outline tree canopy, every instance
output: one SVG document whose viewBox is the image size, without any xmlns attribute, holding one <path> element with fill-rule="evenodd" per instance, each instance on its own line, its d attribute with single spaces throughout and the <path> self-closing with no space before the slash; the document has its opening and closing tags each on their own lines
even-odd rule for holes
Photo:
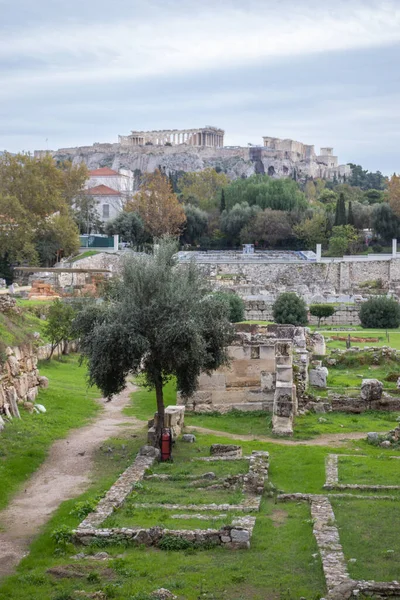
<svg viewBox="0 0 400 600">
<path fill-rule="evenodd" d="M 227 177 L 224 173 L 218 173 L 214 168 L 207 168 L 201 171 L 185 173 L 179 180 L 179 187 L 182 199 L 186 202 L 194 205 L 204 210 L 209 210 L 216 207 L 220 201 L 221 195 L 221 190 L 228 185 L 229 181 Z"/>
<path fill-rule="evenodd" d="M 270 208 L 275 210 L 290 211 L 299 208 L 307 208 L 307 201 L 296 182 L 289 178 L 279 179 L 273 179 L 266 175 L 253 175 L 246 179 L 238 179 L 232 182 L 224 191 L 226 206 L 229 211 L 235 205 L 245 202 L 250 206 L 256 205 L 262 209 Z"/>
<path fill-rule="evenodd" d="M 164 235 L 176 235 L 180 234 L 186 221 L 185 212 L 176 195 L 173 191 L 169 179 L 158 169 L 152 173 L 144 175 L 142 179 L 142 184 L 139 191 L 130 202 L 126 203 L 125 210 L 137 212 L 141 218 L 145 226 L 147 232 L 153 237 L 158 237 Z"/>
<path fill-rule="evenodd" d="M 115 285 L 113 299 L 100 305 L 91 305 L 80 313 L 75 322 L 75 328 L 81 340 L 81 349 L 88 362 L 90 383 L 98 386 L 107 398 L 124 390 L 126 377 L 130 373 L 142 373 L 148 386 L 156 391 L 157 409 L 162 426 L 164 412 L 163 386 L 172 376 L 176 377 L 178 391 L 190 396 L 196 389 L 198 377 L 202 371 L 209 372 L 228 362 L 227 347 L 234 333 L 228 319 L 228 305 L 211 293 L 206 280 L 198 267 L 193 263 L 181 267 L 177 266 L 174 257 L 177 245 L 170 239 L 163 239 L 153 255 L 137 255 L 127 258 L 123 270 L 121 281 Z"/>
</svg>

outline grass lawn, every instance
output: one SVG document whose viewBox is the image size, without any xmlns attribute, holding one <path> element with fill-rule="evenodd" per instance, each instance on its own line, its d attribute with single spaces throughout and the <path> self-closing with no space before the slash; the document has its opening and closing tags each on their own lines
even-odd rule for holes
<svg viewBox="0 0 400 600">
<path fill-rule="evenodd" d="M 400 485 L 400 461 L 391 459 L 389 453 L 383 452 L 379 455 L 374 457 L 349 457 L 347 456 L 339 457 L 338 466 L 339 483 L 347 484 L 380 485 Z"/>
<path fill-rule="evenodd" d="M 73 263 L 83 259 L 97 254 L 101 252 L 101 251 L 92 250 L 88 250 L 72 258 L 73 259 L 69 262 Z"/>
<path fill-rule="evenodd" d="M 400 542 L 399 534 L 400 526 L 400 513 L 398 503 L 382 500 L 371 501 L 367 500 L 353 500 L 333 499 L 332 504 L 339 530 L 340 538 L 347 561 L 351 559 L 357 559 L 348 563 L 349 575 L 355 579 L 383 581 L 399 580 Z"/>
<path fill-rule="evenodd" d="M 76 527 L 83 517 L 77 513 L 84 500 L 91 499 L 105 491 L 127 464 L 129 455 L 143 443 L 144 438 L 133 439 L 129 437 L 119 440 L 120 453 L 98 452 L 96 483 L 90 491 L 77 500 L 64 503 L 36 541 L 31 545 L 31 554 L 22 561 L 15 576 L 7 579 L 0 588 L 0 600 L 43 600 L 63 600 L 72 597 L 74 590 L 96 591 L 102 590 L 116 600 L 149 600 L 151 591 L 161 587 L 169 589 L 180 598 L 196 600 L 200 597 L 217 599 L 252 600 L 276 599 L 295 600 L 302 596 L 311 600 L 322 597 L 326 592 L 322 568 L 313 534 L 309 508 L 305 503 L 298 504 L 276 505 L 272 499 L 264 499 L 255 526 L 250 550 L 234 552 L 219 548 L 173 552 L 139 547 L 114 546 L 85 548 L 69 545 L 61 556 L 50 533 L 61 526 Z M 305 482 L 313 489 L 321 489 L 324 477 L 324 461 L 327 449 L 317 449 L 281 447 L 258 442 L 244 442 L 243 451 L 246 455 L 253 449 L 268 449 L 272 454 L 275 464 L 273 479 L 280 482 L 288 489 L 292 487 L 298 491 Z M 157 510 L 137 511 L 132 516 L 144 524 L 161 522 L 170 525 L 170 515 L 177 513 Z M 82 550 L 91 553 L 105 549 L 113 559 L 105 563 L 90 561 L 74 561 L 70 556 Z M 206 448 L 212 443 L 226 441 L 212 436 L 200 435 L 195 445 L 182 445 L 190 455 L 195 453 L 195 447 Z M 67 565 L 77 574 L 64 578 L 55 577 L 46 571 L 51 567 Z M 216 463 L 204 463 L 205 470 L 213 470 Z M 197 469 L 200 461 L 185 461 Z M 187 528 L 190 522 L 182 520 L 182 527 Z M 126 454 L 121 456 L 122 441 Z M 218 522 L 212 522 L 211 528 L 218 526 Z M 306 450 L 311 452 L 307 459 Z"/>
<path fill-rule="evenodd" d="M 214 516 L 217 518 L 199 519 L 195 517 L 196 511 L 184 510 L 169 511 L 159 508 L 150 509 L 139 508 L 127 505 L 122 511 L 118 511 L 109 517 L 102 523 L 101 527 L 145 527 L 147 528 L 156 526 L 174 530 L 189 529 L 218 529 L 223 526 L 231 524 L 232 520 L 235 516 L 243 516 L 243 513 L 235 513 L 231 511 L 225 513 L 225 517 L 218 517 L 222 513 L 208 512 L 206 516 Z M 192 515 L 192 518 L 186 519 L 172 518 L 172 515 L 176 516 L 180 514 Z"/>
<path fill-rule="evenodd" d="M 311 439 L 321 434 L 342 433 L 357 431 L 366 433 L 370 431 L 384 432 L 397 427 L 396 418 L 400 413 L 376 411 L 369 411 L 359 415 L 340 413 L 330 413 L 322 415 L 324 423 L 319 422 L 321 415 L 317 414 L 312 414 L 296 417 L 294 439 Z M 272 437 L 272 413 L 262 411 L 250 412 L 242 412 L 233 410 L 223 415 L 217 413 L 203 414 L 185 413 L 185 424 L 189 426 L 196 426 L 232 434 Z M 125 414 L 144 420 L 150 419 L 154 414 L 156 404 L 154 392 L 142 388 L 133 393 L 131 406 L 123 410 Z M 176 404 L 176 389 L 175 384 L 173 379 L 164 387 L 165 405 Z"/>
<path fill-rule="evenodd" d="M 43 362 L 40 366 L 40 374 L 48 377 L 50 381 L 49 389 L 41 389 L 37 401 L 45 406 L 48 411 L 44 414 L 29 414 L 22 410 L 20 420 L 16 419 L 9 423 L 0 436 L 0 508 L 4 507 L 9 499 L 32 473 L 36 470 L 46 457 L 48 449 L 54 440 L 64 437 L 70 429 L 81 426 L 100 409 L 93 399 L 101 395 L 96 389 L 87 390 L 85 375 L 86 367 L 78 365 L 78 357 L 72 355 L 60 361 Z"/>
<path fill-rule="evenodd" d="M 330 331 L 319 328 L 313 328 L 324 335 L 325 338 L 338 337 L 347 337 L 349 333 L 354 337 L 371 338 L 379 338 L 379 342 L 351 342 L 353 343 L 350 345 L 362 348 L 366 346 L 371 347 L 377 347 L 388 346 L 400 350 L 400 329 L 388 330 L 388 339 L 387 339 L 385 330 L 373 329 L 364 329 L 360 327 L 354 327 L 354 331 Z M 327 349 L 330 350 L 335 348 L 346 349 L 346 341 L 331 340 L 327 339 Z"/>
<path fill-rule="evenodd" d="M 3 346 L 16 346 L 33 341 L 33 332 L 39 332 L 41 336 L 41 341 L 48 342 L 43 331 L 45 322 L 30 312 L 24 311 L 22 315 L 18 315 L 14 313 L 0 314 L 0 344 Z"/>
</svg>

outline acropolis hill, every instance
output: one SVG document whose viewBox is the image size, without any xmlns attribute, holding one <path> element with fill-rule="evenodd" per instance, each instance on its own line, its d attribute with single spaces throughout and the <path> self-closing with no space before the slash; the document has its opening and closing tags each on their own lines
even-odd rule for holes
<svg viewBox="0 0 400 600">
<path fill-rule="evenodd" d="M 117 143 L 96 143 L 91 146 L 64 148 L 50 152 L 56 160 L 71 159 L 74 163 L 85 162 L 90 169 L 109 167 L 115 170 L 129 169 L 134 173 L 151 172 L 160 167 L 165 168 L 166 172 L 177 172 L 198 171 L 210 167 L 223 171 L 232 179 L 264 173 L 277 178 L 286 177 L 295 177 L 300 180 L 309 177 L 341 180 L 350 173 L 350 167 L 346 165 L 339 165 L 338 157 L 333 155 L 333 148 L 329 147 L 321 148 L 320 154 L 316 154 L 314 146 L 288 139 L 263 136 L 263 145 L 243 147 L 235 146 L 224 146 L 224 130 L 211 126 L 197 129 L 144 131 L 133 131 L 128 135 L 120 135 Z M 39 156 L 47 151 L 36 151 L 34 156 Z"/>
</svg>

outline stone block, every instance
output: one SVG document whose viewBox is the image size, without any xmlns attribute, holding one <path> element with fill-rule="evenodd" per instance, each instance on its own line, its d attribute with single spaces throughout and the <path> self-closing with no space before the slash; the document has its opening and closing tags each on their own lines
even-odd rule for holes
<svg viewBox="0 0 400 600">
<path fill-rule="evenodd" d="M 368 443 L 377 443 L 379 439 L 379 436 L 377 432 L 368 432 L 367 435 L 367 439 Z"/>
<path fill-rule="evenodd" d="M 310 370 L 309 375 L 309 381 L 310 385 L 319 388 L 326 389 L 327 383 L 328 369 L 325 367 L 319 367 Z"/>
<path fill-rule="evenodd" d="M 20 373 L 19 361 L 18 360 L 15 356 L 12 355 L 8 357 L 7 361 L 7 365 L 9 372 L 12 377 L 17 377 Z"/>
<path fill-rule="evenodd" d="M 230 534 L 233 542 L 247 542 L 250 540 L 250 536 L 249 531 L 246 530 L 232 529 Z"/>
<path fill-rule="evenodd" d="M 219 456 L 223 457 L 227 456 L 231 457 L 234 456 L 238 458 L 242 457 L 242 447 L 238 445 L 228 444 L 213 444 L 210 448 L 210 456 Z"/>
<path fill-rule="evenodd" d="M 193 443 L 197 440 L 196 439 L 195 435 L 191 434 L 184 434 L 182 437 L 182 441 L 189 443 Z"/>
<path fill-rule="evenodd" d="M 36 398 L 38 394 L 38 388 L 36 387 L 32 387 L 34 388 L 30 388 L 27 393 L 27 401 L 31 402 L 35 402 Z"/>
<path fill-rule="evenodd" d="M 49 381 L 47 377 L 43 376 L 39 376 L 38 378 L 39 386 L 42 388 L 48 388 L 49 384 Z"/>
<path fill-rule="evenodd" d="M 274 373 L 269 372 L 265 371 L 261 371 L 260 383 L 261 391 L 265 391 L 270 392 L 274 390 L 275 386 L 275 378 Z"/>
<path fill-rule="evenodd" d="M 225 374 L 216 370 L 215 372 L 210 375 L 203 373 L 200 375 L 198 385 L 200 390 L 225 389 L 226 381 Z"/>
<path fill-rule="evenodd" d="M 361 394 L 360 392 L 361 399 L 368 403 L 374 401 L 380 400 L 382 398 L 383 388 L 383 383 L 376 379 L 363 379 L 361 386 Z"/>
</svg>

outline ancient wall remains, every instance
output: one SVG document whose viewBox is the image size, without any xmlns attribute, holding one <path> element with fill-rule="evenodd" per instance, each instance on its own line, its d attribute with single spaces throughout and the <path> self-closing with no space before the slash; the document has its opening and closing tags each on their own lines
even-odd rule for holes
<svg viewBox="0 0 400 600">
<path fill-rule="evenodd" d="M 330 317 L 326 318 L 321 321 L 324 325 L 339 326 L 337 327 L 348 325 L 356 326 L 360 324 L 359 313 L 359 303 L 354 304 L 341 304 L 336 306 L 334 315 Z M 272 300 L 268 301 L 260 299 L 255 300 L 244 298 L 245 306 L 245 320 L 268 321 L 273 321 Z M 318 325 L 318 318 L 310 315 L 309 318 L 309 324 L 314 325 Z"/>
<path fill-rule="evenodd" d="M 308 355 L 304 328 L 289 326 L 270 325 L 266 327 L 252 326 L 238 326 L 237 337 L 229 348 L 231 363 L 229 367 L 223 367 L 209 375 L 204 373 L 200 375 L 198 390 L 190 398 L 178 397 L 177 404 L 186 406 L 187 410 L 198 412 L 227 412 L 233 409 L 244 411 L 263 410 L 272 412 L 285 420 L 285 429 L 289 428 L 286 419 L 292 420 L 297 408 L 295 387 L 293 383 L 293 354 L 301 356 L 307 373 Z M 275 419 L 277 432 L 283 433 L 282 419 Z"/>
</svg>

